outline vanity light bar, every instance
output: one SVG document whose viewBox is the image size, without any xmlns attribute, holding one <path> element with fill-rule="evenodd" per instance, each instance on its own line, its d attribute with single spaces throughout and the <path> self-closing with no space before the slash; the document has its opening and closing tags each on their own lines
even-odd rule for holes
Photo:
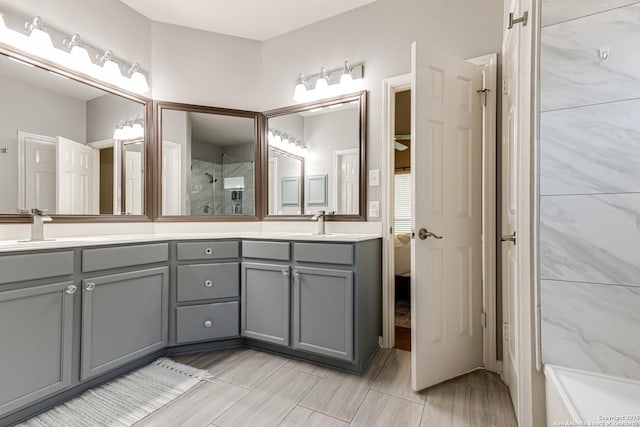
<svg viewBox="0 0 640 427">
<path fill-rule="evenodd" d="M 327 71 L 326 67 L 322 66 L 319 74 L 308 76 L 300 72 L 293 96 L 294 101 L 299 102 L 307 102 L 354 92 L 362 89 L 362 84 L 364 69 L 363 64 L 352 65 L 346 60 L 344 66 L 338 69 Z"/>
<path fill-rule="evenodd" d="M 83 42 L 78 34 L 68 36 L 48 28 L 39 16 L 25 22 L 24 18 L 0 12 L 0 44 L 4 44 L 24 52 L 55 63 L 88 76 L 119 87 L 134 93 L 145 94 L 149 93 L 148 73 L 144 72 L 137 63 L 131 64 L 115 56 L 111 50 L 98 49 Z"/>
<path fill-rule="evenodd" d="M 268 131 L 268 141 L 269 145 L 292 154 L 300 156 L 305 156 L 308 151 L 306 144 L 302 141 L 287 134 L 286 133 L 276 129 L 270 128 Z"/>
<path fill-rule="evenodd" d="M 141 117 L 137 117 L 139 118 L 123 120 L 119 121 L 114 132 L 113 139 L 116 140 L 128 140 L 139 139 L 144 137 L 144 121 Z"/>
</svg>

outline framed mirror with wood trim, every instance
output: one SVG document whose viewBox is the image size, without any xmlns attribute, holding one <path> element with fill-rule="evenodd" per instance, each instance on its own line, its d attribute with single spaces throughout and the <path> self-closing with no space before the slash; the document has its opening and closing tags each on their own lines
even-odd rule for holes
<svg viewBox="0 0 640 427">
<path fill-rule="evenodd" d="M 158 171 L 156 177 L 159 187 L 156 207 L 157 221 L 257 221 L 260 210 L 261 193 L 256 190 L 260 181 L 260 134 L 261 118 L 259 113 L 247 111 L 164 102 L 156 102 L 156 139 Z"/>
<path fill-rule="evenodd" d="M 149 194 L 151 161 L 149 138 L 152 104 L 150 100 L 35 58 L 3 45 L 0 49 L 0 173 L 0 222 L 32 222 L 29 213 L 32 209 L 43 209 L 56 222 L 78 222 L 149 221 L 151 209 Z M 128 134 L 121 133 L 126 127 Z"/>
<path fill-rule="evenodd" d="M 306 219 L 320 211 L 335 212 L 331 219 L 343 221 L 348 220 L 365 221 L 366 185 L 366 91 L 354 94 L 270 111 L 264 114 L 266 123 L 263 138 L 265 146 L 263 198 L 265 202 L 264 219 L 269 220 L 293 220 Z"/>
</svg>

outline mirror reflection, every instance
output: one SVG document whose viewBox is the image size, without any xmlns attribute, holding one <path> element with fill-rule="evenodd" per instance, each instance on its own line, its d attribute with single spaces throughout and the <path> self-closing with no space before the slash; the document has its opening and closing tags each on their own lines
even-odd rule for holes
<svg viewBox="0 0 640 427">
<path fill-rule="evenodd" d="M 0 213 L 9 214 L 36 208 L 45 209 L 51 214 L 79 214 L 83 215 L 114 214 L 144 214 L 144 105 L 139 103 L 4 55 L 0 55 L 0 173 Z M 133 141 L 133 145 L 124 152 L 122 143 Z M 116 133 L 118 129 L 125 130 L 128 134 Z"/>
<path fill-rule="evenodd" d="M 162 108 L 162 215 L 226 216 L 255 215 L 255 162 L 256 126 L 254 118 Z"/>
<path fill-rule="evenodd" d="M 360 191 L 360 120 L 359 101 L 339 102 L 331 105 L 268 118 L 268 130 L 269 159 L 268 166 L 268 211 L 269 215 L 283 215 L 314 214 L 322 210 L 342 215 L 359 215 Z"/>
</svg>

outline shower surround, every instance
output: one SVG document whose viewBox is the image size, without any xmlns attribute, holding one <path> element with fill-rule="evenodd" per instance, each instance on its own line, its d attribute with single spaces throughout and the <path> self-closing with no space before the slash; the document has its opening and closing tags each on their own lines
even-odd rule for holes
<svg viewBox="0 0 640 427">
<path fill-rule="evenodd" d="M 630 1 L 612 0 L 582 2 L 570 1 L 571 7 L 554 0 L 544 0 L 541 64 L 540 171 L 540 272 L 543 362 L 640 380 L 640 119 L 640 64 L 636 52 L 640 42 L 640 4 Z M 600 50 L 610 50 L 609 60 L 602 60 Z"/>
</svg>

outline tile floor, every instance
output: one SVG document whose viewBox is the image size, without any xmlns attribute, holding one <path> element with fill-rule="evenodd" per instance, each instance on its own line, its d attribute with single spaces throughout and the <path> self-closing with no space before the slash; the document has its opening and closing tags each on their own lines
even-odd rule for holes
<svg viewBox="0 0 640 427">
<path fill-rule="evenodd" d="M 344 426 L 398 426 L 437 427 L 442 426 L 513 427 L 517 426 L 507 388 L 495 374 L 477 371 L 436 386 L 420 393 L 413 392 L 410 387 L 410 353 L 402 350 L 380 350 L 366 372 L 361 377 L 251 349 L 235 349 L 177 357 L 176 361 L 207 370 L 215 377 L 209 382 L 203 382 L 178 399 L 139 422 L 135 427 L 178 426 L 182 427 L 269 426 L 339 427 Z"/>
</svg>

